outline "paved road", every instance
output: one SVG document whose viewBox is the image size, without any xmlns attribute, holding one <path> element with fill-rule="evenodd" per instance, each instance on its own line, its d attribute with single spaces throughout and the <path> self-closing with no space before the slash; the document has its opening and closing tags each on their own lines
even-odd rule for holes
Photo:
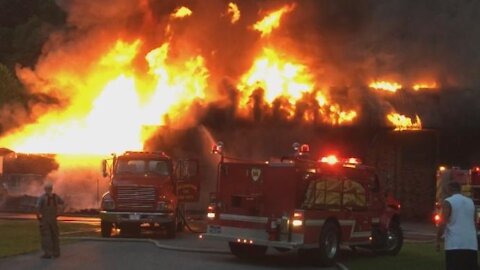
<svg viewBox="0 0 480 270">
<path fill-rule="evenodd" d="M 150 243 L 132 242 L 119 242 L 83 241 L 67 245 L 62 247 L 62 255 L 60 258 L 47 260 L 39 258 L 40 252 L 2 259 L 0 259 L 0 269 L 16 269 L 21 270 L 40 269 L 38 270 L 46 269 L 53 270 L 60 269 L 64 270 L 85 269 L 93 270 L 116 269 L 120 270 L 125 269 L 173 269 L 177 270 L 190 269 L 206 269 L 210 270 L 223 269 L 233 270 L 238 269 L 319 269 L 318 267 L 302 264 L 295 254 L 280 254 L 269 255 L 260 261 L 252 262 L 247 262 L 241 261 L 230 255 L 212 254 L 184 252 L 169 251 L 161 249 Z"/>
</svg>

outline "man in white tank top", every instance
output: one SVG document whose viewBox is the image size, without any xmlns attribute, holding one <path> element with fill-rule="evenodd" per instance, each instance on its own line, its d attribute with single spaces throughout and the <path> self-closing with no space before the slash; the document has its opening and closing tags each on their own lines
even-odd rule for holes
<svg viewBox="0 0 480 270">
<path fill-rule="evenodd" d="M 469 198 L 464 196 L 460 193 L 461 188 L 458 182 L 451 182 L 448 186 L 448 194 L 451 195 L 444 200 L 442 208 L 442 215 L 437 234 L 437 250 L 440 250 L 440 242 L 443 234 L 445 238 L 444 249 L 445 249 L 446 267 L 447 270 L 478 270 L 477 257 L 477 253 L 478 247 L 475 220 L 476 216 L 474 202 Z"/>
</svg>

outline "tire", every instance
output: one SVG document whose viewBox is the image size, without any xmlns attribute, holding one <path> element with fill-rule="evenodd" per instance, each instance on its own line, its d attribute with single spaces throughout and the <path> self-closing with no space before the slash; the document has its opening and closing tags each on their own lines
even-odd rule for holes
<svg viewBox="0 0 480 270">
<path fill-rule="evenodd" d="M 327 222 L 323 227 L 319 239 L 319 248 L 317 253 L 318 263 L 323 266 L 330 266 L 334 265 L 339 252 L 340 236 L 340 232 L 339 228 L 336 224 L 332 222 Z"/>
<path fill-rule="evenodd" d="M 245 244 L 233 242 L 229 242 L 229 245 L 231 253 L 237 257 L 241 259 L 256 259 L 260 258 L 264 256 L 267 250 L 267 246 L 255 245 L 249 244 Z"/>
<path fill-rule="evenodd" d="M 387 233 L 385 241 L 384 247 L 381 252 L 382 255 L 386 255 L 395 256 L 399 253 L 403 245 L 403 232 L 399 224 L 396 223 L 391 225 Z"/>
<path fill-rule="evenodd" d="M 107 238 L 111 237 L 113 225 L 111 222 L 101 221 L 101 235 L 102 237 Z"/>
</svg>

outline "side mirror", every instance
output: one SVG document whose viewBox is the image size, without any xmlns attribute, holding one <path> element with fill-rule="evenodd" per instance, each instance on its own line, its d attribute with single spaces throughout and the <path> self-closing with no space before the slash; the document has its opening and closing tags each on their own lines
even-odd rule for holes
<svg viewBox="0 0 480 270">
<path fill-rule="evenodd" d="M 102 173 L 103 177 L 107 177 L 109 175 L 108 173 L 108 169 L 107 160 L 102 160 Z"/>
</svg>

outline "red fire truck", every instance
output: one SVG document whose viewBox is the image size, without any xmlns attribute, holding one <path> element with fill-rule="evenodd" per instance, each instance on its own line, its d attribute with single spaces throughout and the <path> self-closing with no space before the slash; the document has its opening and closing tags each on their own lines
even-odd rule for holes
<svg viewBox="0 0 480 270">
<path fill-rule="evenodd" d="M 208 208 L 208 225 L 206 234 L 201 237 L 228 240 L 231 253 L 241 258 L 262 256 L 269 246 L 281 251 L 296 250 L 323 265 L 332 265 L 335 261 L 341 244 L 353 247 L 368 247 L 385 254 L 396 255 L 401 249 L 403 242 L 403 235 L 400 225 L 400 206 L 396 200 L 387 200 L 382 185 L 373 168 L 360 164 L 358 159 L 353 158 L 340 160 L 333 156 L 323 158 L 319 161 L 309 158 L 308 145 L 294 145 L 295 153 L 292 157 L 283 157 L 277 161 L 247 162 L 229 158 L 223 155 L 223 144 L 218 144 L 213 151 L 222 155 L 218 168 L 217 191 L 212 196 L 212 202 Z"/>
<path fill-rule="evenodd" d="M 198 162 L 192 159 L 178 160 L 174 161 L 163 152 L 135 152 L 129 151 L 119 156 L 114 155 L 112 159 L 102 161 L 103 175 L 110 178 L 110 184 L 109 191 L 104 194 L 102 198 L 100 215 L 101 221 L 101 233 L 103 237 L 110 237 L 114 227 L 120 229 L 121 232 L 128 231 L 139 234 L 141 225 L 149 225 L 153 228 L 165 228 L 169 237 L 174 238 L 177 230 L 183 229 L 183 203 L 197 201 L 199 194 Z"/>
<path fill-rule="evenodd" d="M 476 216 L 477 228 L 480 228 L 480 167 L 474 167 L 471 169 L 462 169 L 458 167 L 452 167 L 440 166 L 437 171 L 436 178 L 436 198 L 433 216 L 434 223 L 438 226 L 441 220 L 441 207 L 443 202 L 447 195 L 447 187 L 450 182 L 454 181 L 460 183 L 462 194 L 473 199 L 476 210 Z"/>
</svg>

